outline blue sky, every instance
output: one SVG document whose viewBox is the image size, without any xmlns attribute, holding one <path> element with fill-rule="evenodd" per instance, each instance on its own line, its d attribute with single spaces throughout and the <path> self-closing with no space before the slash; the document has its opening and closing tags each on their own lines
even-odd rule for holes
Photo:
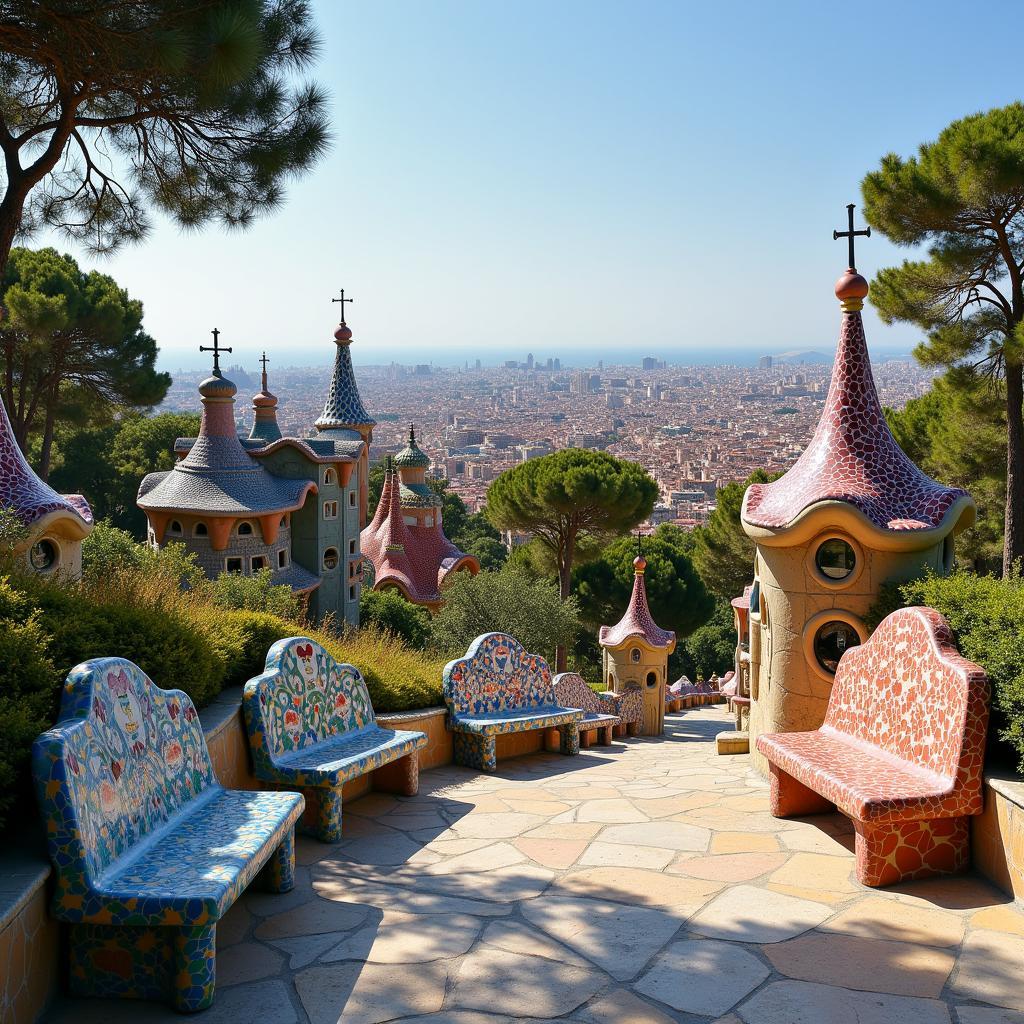
<svg viewBox="0 0 1024 1024">
<path fill-rule="evenodd" d="M 193 235 L 161 223 L 145 243 L 94 263 L 145 302 L 147 327 L 161 345 L 164 367 L 200 365 L 196 348 L 216 325 L 247 366 L 264 346 L 278 363 L 329 361 L 335 310 L 328 301 L 342 284 L 356 301 L 349 309 L 356 362 L 495 360 L 530 351 L 583 363 L 625 352 L 682 358 L 681 352 L 833 348 L 839 319 L 831 285 L 845 266 L 845 243 L 831 240 L 864 175 L 889 150 L 909 155 L 956 117 L 1019 99 L 1024 91 L 1019 63 L 990 52 L 995 40 L 977 37 L 963 3 L 739 3 L 449 0 L 321 2 L 315 6 L 326 46 L 314 73 L 330 91 L 335 140 L 330 153 L 310 175 L 292 185 L 286 205 L 242 235 L 211 228 Z M 907 351 L 916 339 L 912 328 L 883 326 L 871 317 L 868 337 L 875 351 Z M 905 254 L 877 237 L 860 244 L 859 268 L 866 274 Z M 1020 10 L 996 2 L 985 10 L 988 25 L 1013 25 Z"/>
</svg>

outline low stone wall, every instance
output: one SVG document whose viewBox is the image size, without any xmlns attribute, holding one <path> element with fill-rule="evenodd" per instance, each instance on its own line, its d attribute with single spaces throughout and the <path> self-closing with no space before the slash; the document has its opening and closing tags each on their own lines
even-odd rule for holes
<svg viewBox="0 0 1024 1024">
<path fill-rule="evenodd" d="M 976 869 L 1018 900 L 1024 900 L 1024 781 L 1008 777 L 991 776 L 986 781 L 984 793 L 985 801 L 983 814 L 972 819 L 972 859 Z"/>
</svg>

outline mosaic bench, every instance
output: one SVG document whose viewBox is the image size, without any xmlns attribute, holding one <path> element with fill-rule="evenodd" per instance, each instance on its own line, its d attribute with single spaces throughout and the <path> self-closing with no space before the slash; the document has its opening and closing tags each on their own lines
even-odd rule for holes
<svg viewBox="0 0 1024 1024">
<path fill-rule="evenodd" d="M 378 726 L 365 682 L 356 666 L 338 662 L 318 643 L 302 636 L 279 640 L 268 651 L 264 673 L 246 682 L 243 694 L 243 707 L 256 778 L 275 787 L 302 790 L 314 824 L 311 830 L 322 842 L 336 842 L 342 838 L 342 792 L 344 783 L 396 762 L 392 780 L 376 775 L 375 786 L 413 797 L 418 791 L 419 750 L 428 743 L 424 732 L 387 729 Z"/>
<path fill-rule="evenodd" d="M 620 718 L 620 725 L 613 730 L 616 735 L 622 735 L 637 736 L 642 725 L 644 708 L 642 689 L 638 683 L 628 683 L 622 692 L 606 691 L 601 692 L 597 695 Z"/>
<path fill-rule="evenodd" d="M 215 994 L 216 923 L 257 874 L 271 891 L 282 893 L 292 889 L 294 870 L 294 826 L 304 810 L 301 795 L 227 790 L 217 782 L 195 708 L 183 691 L 159 689 L 136 665 L 122 659 L 102 658 L 79 665 L 66 678 L 58 723 L 34 742 L 33 770 L 56 878 L 52 907 L 54 917 L 71 924 L 68 948 L 71 995 L 163 999 L 184 1013 L 209 1007 Z"/>
<path fill-rule="evenodd" d="M 496 735 L 557 728 L 560 734 L 560 752 L 567 755 L 579 754 L 579 725 L 584 715 L 582 710 L 558 705 L 549 667 L 543 658 L 526 652 L 514 638 L 504 633 L 488 633 L 477 637 L 470 646 L 465 657 L 448 662 L 443 673 L 443 693 L 448 712 L 448 727 L 454 734 L 454 763 L 487 771 L 496 771 Z"/>
<path fill-rule="evenodd" d="M 567 672 L 555 676 L 553 682 L 556 701 L 563 706 L 582 709 L 584 713 L 580 726 L 581 745 L 589 746 L 592 737 L 596 734 L 604 745 L 611 745 L 615 728 L 622 723 L 618 715 L 609 713 L 608 707 L 588 685 L 578 673 Z"/>
<path fill-rule="evenodd" d="M 856 836 L 857 877 L 864 885 L 877 886 L 964 869 L 969 862 L 969 816 L 982 813 L 982 774 L 988 714 L 988 681 L 983 669 L 958 655 L 947 621 L 930 608 L 906 608 L 887 616 L 865 644 L 849 649 L 840 660 L 823 725 L 816 731 L 760 735 L 756 747 L 770 761 L 772 814 L 786 817 L 838 809 L 853 820 Z"/>
</svg>

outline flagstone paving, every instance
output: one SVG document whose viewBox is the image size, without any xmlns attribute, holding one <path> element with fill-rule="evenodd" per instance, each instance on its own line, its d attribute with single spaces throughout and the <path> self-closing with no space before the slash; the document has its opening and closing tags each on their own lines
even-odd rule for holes
<svg viewBox="0 0 1024 1024">
<path fill-rule="evenodd" d="M 335 846 L 300 840 L 295 890 L 285 896 L 246 893 L 219 926 L 216 1005 L 195 1019 L 210 1024 L 377 1024 L 394 1020 L 432 1024 L 506 1024 L 556 1019 L 599 1024 L 1024 1024 L 1024 909 L 972 874 L 870 891 L 854 881 L 853 832 L 842 815 L 779 822 L 768 814 L 768 789 L 744 756 L 717 757 L 713 737 L 731 721 L 721 708 L 703 708 L 669 716 L 664 740 L 630 739 L 572 757 L 535 755 L 501 763 L 495 776 L 449 767 L 424 773 L 415 799 L 376 794 L 345 806 L 345 839 Z M 45 1019 L 52 1024 L 145 1024 L 182 1020 L 160 1004 L 64 999 Z"/>
</svg>

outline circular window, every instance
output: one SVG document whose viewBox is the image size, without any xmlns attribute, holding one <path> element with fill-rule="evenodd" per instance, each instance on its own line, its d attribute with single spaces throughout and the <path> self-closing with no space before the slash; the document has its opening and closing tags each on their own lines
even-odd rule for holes
<svg viewBox="0 0 1024 1024">
<path fill-rule="evenodd" d="M 30 551 L 30 563 L 33 569 L 40 572 L 46 572 L 51 570 L 56 566 L 59 559 L 59 549 L 52 541 L 44 539 L 34 544 Z"/>
<path fill-rule="evenodd" d="M 856 557 L 853 547 L 847 542 L 839 538 L 832 538 L 822 543 L 818 548 L 815 555 L 815 564 L 818 570 L 829 580 L 838 582 L 847 579 L 853 572 L 856 566 Z"/>
<path fill-rule="evenodd" d="M 657 674 L 653 671 L 647 673 L 646 680 L 646 684 L 648 688 L 652 688 L 656 687 L 658 681 Z"/>
<path fill-rule="evenodd" d="M 633 663 L 639 663 L 641 659 L 641 651 L 637 648 L 632 648 L 630 654 L 630 658 Z"/>
<path fill-rule="evenodd" d="M 326 549 L 323 556 L 323 568 L 326 570 L 332 570 L 337 567 L 339 560 L 339 555 L 336 548 L 331 547 Z"/>
<path fill-rule="evenodd" d="M 858 632 L 850 623 L 839 620 L 829 620 L 816 630 L 813 641 L 813 651 L 818 664 L 829 674 L 835 673 L 843 653 L 850 648 L 858 646 L 861 642 Z"/>
</svg>

